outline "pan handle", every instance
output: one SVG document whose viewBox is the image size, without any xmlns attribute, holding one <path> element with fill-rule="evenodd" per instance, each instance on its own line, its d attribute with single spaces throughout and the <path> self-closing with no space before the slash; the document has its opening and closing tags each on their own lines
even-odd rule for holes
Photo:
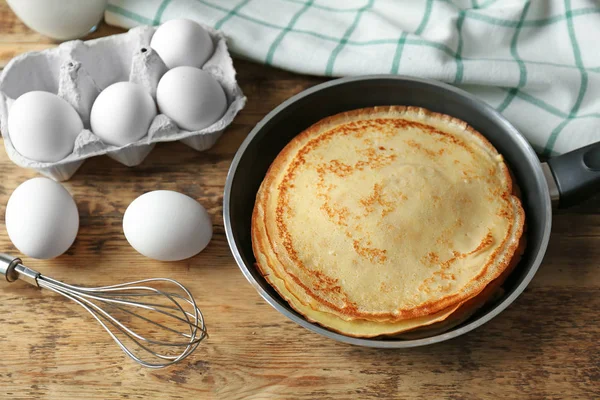
<svg viewBox="0 0 600 400">
<path fill-rule="evenodd" d="M 598 142 L 554 158 L 550 159 L 547 163 L 550 168 L 558 189 L 559 195 L 558 208 L 566 208 L 581 202 L 594 194 L 600 192 L 600 142 Z"/>
</svg>

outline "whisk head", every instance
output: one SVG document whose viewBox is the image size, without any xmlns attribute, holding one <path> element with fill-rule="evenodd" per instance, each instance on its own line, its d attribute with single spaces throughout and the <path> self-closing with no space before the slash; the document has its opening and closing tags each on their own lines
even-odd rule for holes
<svg viewBox="0 0 600 400">
<path fill-rule="evenodd" d="M 109 286 L 95 287 L 80 287 L 67 284 L 39 274 L 36 279 L 39 286 L 56 292 L 78 303 L 94 317 L 129 357 L 143 366 L 151 368 L 162 368 L 178 362 L 190 355 L 207 335 L 203 316 L 190 292 L 177 281 L 165 278 L 147 279 Z"/>
</svg>

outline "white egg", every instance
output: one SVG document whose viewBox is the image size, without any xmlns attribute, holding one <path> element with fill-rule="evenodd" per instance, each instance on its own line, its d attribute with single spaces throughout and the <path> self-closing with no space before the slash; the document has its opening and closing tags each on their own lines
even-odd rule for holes
<svg viewBox="0 0 600 400">
<path fill-rule="evenodd" d="M 150 44 L 151 48 L 155 50 L 169 69 L 182 66 L 202 67 L 212 54 L 214 50 L 214 46 L 211 37 L 205 29 L 195 22 L 187 19 L 175 19 L 164 23 L 157 29 L 152 38 Z"/>
<path fill-rule="evenodd" d="M 119 82 L 109 86 L 98 95 L 91 109 L 90 122 L 92 132 L 107 144 L 122 146 L 135 142 L 146 135 L 152 121 L 157 113 L 156 106 L 150 94 L 140 85 L 128 82 Z"/>
<path fill-rule="evenodd" d="M 57 182 L 47 178 L 38 177 L 29 180 L 18 186 L 10 196 L 6 209 L 5 223 L 9 238 L 20 252 L 30 257 L 41 259 L 47 259 L 56 257 L 64 253 L 71 246 L 75 239 L 79 228 L 79 217 L 77 207 L 73 199 L 67 190 Z"/>
<path fill-rule="evenodd" d="M 210 241 L 212 236 L 212 226 L 211 219 L 205 208 L 192 198 L 177 192 L 164 190 L 159 190 L 146 193 L 138 197 L 128 206 L 123 219 L 123 228 L 125 236 L 132 247 L 144 256 L 163 261 L 173 261 L 185 259 L 194 256 L 204 249 Z"/>
<path fill-rule="evenodd" d="M 52 93 L 40 91 L 32 91 L 24 94 L 14 101 L 9 111 L 8 120 L 8 134 L 15 149 L 22 155 L 32 160 L 43 162 L 55 162 L 64 158 L 72 152 L 77 137 L 83 129 L 83 124 L 81 118 L 72 106 L 63 99 Z"/>
<path fill-rule="evenodd" d="M 190 131 L 196 131 L 208 127 L 220 119 L 227 109 L 227 99 L 221 86 L 209 73 L 193 67 L 177 67 L 165 73 L 159 82 L 157 89 L 157 101 L 160 112 L 172 119 L 180 128 Z"/>
</svg>

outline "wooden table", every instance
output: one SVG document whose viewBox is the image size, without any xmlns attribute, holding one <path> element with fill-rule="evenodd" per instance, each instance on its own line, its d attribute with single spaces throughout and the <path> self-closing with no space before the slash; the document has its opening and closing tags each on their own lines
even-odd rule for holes
<svg viewBox="0 0 600 400">
<path fill-rule="evenodd" d="M 205 314 L 210 336 L 190 359 L 176 366 L 158 371 L 141 368 L 125 357 L 101 328 L 77 306 L 49 292 L 42 292 L 25 284 L 4 285 L 0 293 L 0 342 L 3 348 L 0 358 L 0 394 L 8 398 L 152 398 L 239 399 L 292 398 L 296 399 L 441 398 L 547 398 L 588 399 L 600 397 L 600 207 L 598 199 L 556 216 L 552 238 L 546 260 L 529 288 L 507 311 L 481 328 L 455 340 L 423 348 L 389 351 L 353 347 L 331 341 L 297 326 L 266 304 L 243 277 L 230 254 L 223 228 L 222 193 L 228 167 L 239 144 L 259 120 L 280 102 L 324 79 L 292 74 L 236 59 L 239 82 L 248 99 L 248 104 L 214 148 L 201 154 L 180 143 L 159 144 L 142 165 L 129 169 L 106 157 L 91 158 L 64 186 L 74 195 L 81 217 L 80 231 L 74 246 L 63 256 L 49 262 L 25 258 L 27 264 L 51 276 L 78 284 L 97 285 L 157 276 L 170 276 L 188 285 Z M 126 243 L 121 226 L 123 213 L 130 202 L 144 192 L 156 189 L 173 189 L 197 198 L 211 213 L 214 225 L 214 239 L 205 251 L 190 260 L 172 263 L 155 262 L 138 254 Z M 2 1 L 0 5 L 0 65 L 18 53 L 54 45 L 22 25 Z M 21 183 L 37 174 L 14 166 L 0 150 L 0 220 L 4 222 L 4 207 L 12 191 Z M 0 250 L 18 254 L 2 227 L 0 231 Z M 115 28 L 104 26 L 94 36 L 120 32 Z"/>
</svg>

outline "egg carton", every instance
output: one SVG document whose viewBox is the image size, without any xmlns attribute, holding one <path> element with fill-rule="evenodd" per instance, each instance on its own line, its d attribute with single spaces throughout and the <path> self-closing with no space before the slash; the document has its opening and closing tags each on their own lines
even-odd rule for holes
<svg viewBox="0 0 600 400">
<path fill-rule="evenodd" d="M 139 165 L 158 142 L 180 141 L 200 152 L 213 146 L 236 115 L 245 105 L 246 99 L 236 81 L 234 68 L 223 34 L 205 26 L 213 41 L 215 51 L 201 69 L 211 74 L 221 85 L 226 95 L 228 107 L 222 118 L 207 128 L 193 132 L 180 129 L 168 116 L 159 113 L 152 122 L 146 136 L 136 142 L 123 146 L 116 146 L 105 143 L 90 130 L 90 113 L 93 102 L 103 89 L 116 82 L 129 81 L 142 85 L 156 101 L 156 87 L 161 77 L 168 69 L 158 55 L 150 46 L 150 41 L 157 28 L 149 26 L 139 26 L 125 33 L 83 42 L 79 40 L 66 42 L 53 49 L 22 54 L 12 59 L 0 75 L 0 129 L 3 134 L 6 151 L 10 159 L 19 166 L 34 169 L 47 176 L 59 181 L 68 180 L 84 162 L 87 158 L 104 154 L 127 166 Z M 77 136 L 73 152 L 59 162 L 39 162 L 24 157 L 13 147 L 7 122 L 12 102 L 22 94 L 37 90 L 46 91 L 56 94 L 71 104 L 81 117 L 85 128 Z"/>
</svg>

